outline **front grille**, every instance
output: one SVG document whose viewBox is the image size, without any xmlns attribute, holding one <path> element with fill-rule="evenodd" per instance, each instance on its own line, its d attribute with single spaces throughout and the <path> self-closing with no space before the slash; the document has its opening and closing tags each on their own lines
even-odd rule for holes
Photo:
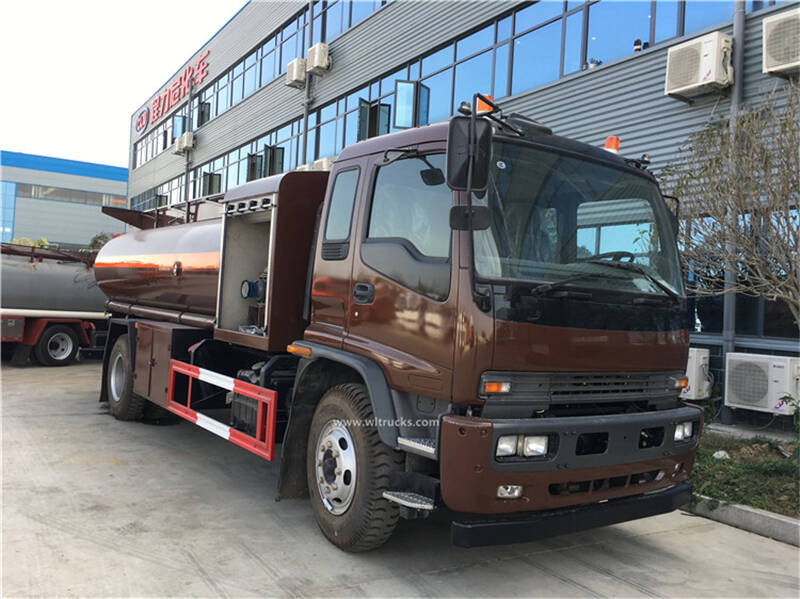
<svg viewBox="0 0 800 599">
<path fill-rule="evenodd" d="M 678 397 L 678 391 L 675 387 L 676 380 L 683 376 L 682 372 L 553 373 L 487 372 L 483 376 L 484 380 L 506 380 L 511 382 L 511 393 L 507 395 L 497 395 L 486 398 L 490 401 L 512 401 L 523 400 L 539 402 L 545 402 L 550 405 L 621 402 L 674 399 Z"/>
<path fill-rule="evenodd" d="M 665 375 L 631 374 L 551 374 L 550 389 L 551 403 L 572 403 L 577 400 L 584 401 L 616 401 L 634 396 L 640 397 L 654 394 L 671 393 L 675 396 L 674 382 L 668 380 Z"/>
</svg>

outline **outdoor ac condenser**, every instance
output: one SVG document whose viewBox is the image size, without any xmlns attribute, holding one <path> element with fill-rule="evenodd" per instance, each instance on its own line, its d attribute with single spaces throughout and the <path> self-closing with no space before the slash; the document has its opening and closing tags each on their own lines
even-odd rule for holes
<svg viewBox="0 0 800 599">
<path fill-rule="evenodd" d="M 709 357 L 710 353 L 708 349 L 696 348 L 690 348 L 687 366 L 686 375 L 688 379 L 688 385 L 682 394 L 683 399 L 692 400 L 701 400 L 709 398 L 711 394 L 712 379 L 709 369 Z"/>
<path fill-rule="evenodd" d="M 780 73 L 800 70 L 800 7 L 799 9 L 783 12 L 776 15 L 764 18 L 762 22 L 762 73 Z"/>
<path fill-rule="evenodd" d="M 793 415 L 794 407 L 783 399 L 788 395 L 796 399 L 800 399 L 800 358 L 742 353 L 728 353 L 726 359 L 725 394 L 724 402 L 726 406 L 783 415 Z"/>
<path fill-rule="evenodd" d="M 194 148 L 194 137 L 193 132 L 187 132 L 176 138 L 173 148 L 173 154 L 181 155 L 186 153 L 189 150 Z"/>
<path fill-rule="evenodd" d="M 322 75 L 330 69 L 331 63 L 329 53 L 328 45 L 322 42 L 321 42 L 314 45 L 308 49 L 306 64 L 306 71 L 315 75 Z"/>
<path fill-rule="evenodd" d="M 672 47 L 668 49 L 665 89 L 665 95 L 684 97 L 689 97 L 730 86 L 733 82 L 733 69 L 731 61 L 731 37 L 720 32 L 714 32 Z"/>
<path fill-rule="evenodd" d="M 304 58 L 298 57 L 289 62 L 286 72 L 285 79 L 285 85 L 301 89 L 305 87 L 306 67 L 306 62 Z"/>
<path fill-rule="evenodd" d="M 330 157 L 325 157 L 314 161 L 311 165 L 311 170 L 320 171 L 330 171 L 333 165 L 334 159 Z"/>
</svg>

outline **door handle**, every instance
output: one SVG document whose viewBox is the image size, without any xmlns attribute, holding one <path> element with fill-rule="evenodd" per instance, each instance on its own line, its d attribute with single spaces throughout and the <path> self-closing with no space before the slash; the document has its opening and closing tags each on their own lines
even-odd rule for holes
<svg viewBox="0 0 800 599">
<path fill-rule="evenodd" d="M 374 301 L 374 287 L 372 284 L 361 282 L 357 282 L 354 286 L 353 295 L 356 303 L 361 304 L 368 304 Z"/>
</svg>

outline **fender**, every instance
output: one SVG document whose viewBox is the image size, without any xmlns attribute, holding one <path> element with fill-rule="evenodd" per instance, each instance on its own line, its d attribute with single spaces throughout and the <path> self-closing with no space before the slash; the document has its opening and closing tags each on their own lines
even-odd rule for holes
<svg viewBox="0 0 800 599">
<path fill-rule="evenodd" d="M 23 344 L 32 346 L 36 344 L 46 328 L 50 325 L 59 323 L 69 325 L 77 334 L 81 345 L 90 345 L 90 341 L 86 325 L 94 326 L 79 319 L 63 318 L 27 318 L 25 321 L 25 328 L 22 342 Z"/>
<path fill-rule="evenodd" d="M 311 349 L 311 356 L 300 360 L 295 380 L 288 424 L 281 448 L 281 456 L 277 500 L 308 497 L 306 473 L 306 452 L 311 421 L 320 397 L 331 386 L 347 382 L 363 381 L 369 394 L 381 442 L 391 447 L 397 449 L 398 428 L 395 424 L 395 411 L 389 387 L 379 365 L 368 358 L 313 342 L 297 341 L 293 345 Z"/>
<path fill-rule="evenodd" d="M 327 359 L 347 366 L 358 372 L 364 382 L 370 397 L 374 415 L 377 421 L 377 429 L 382 442 L 390 447 L 397 449 L 398 428 L 394 423 L 396 419 L 396 414 L 389 386 L 381 368 L 375 361 L 365 357 L 318 343 L 306 341 L 297 341 L 293 345 L 310 349 L 312 353 L 308 360 L 312 362 L 317 359 Z M 301 388 L 306 368 L 298 370 L 298 376 L 295 382 L 295 389 Z"/>
</svg>

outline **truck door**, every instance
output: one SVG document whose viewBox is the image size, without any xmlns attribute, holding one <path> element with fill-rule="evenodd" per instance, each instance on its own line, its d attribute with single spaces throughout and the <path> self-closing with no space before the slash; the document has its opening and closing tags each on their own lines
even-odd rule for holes
<svg viewBox="0 0 800 599">
<path fill-rule="evenodd" d="M 450 396 L 457 298 L 456 286 L 452 271 L 454 247 L 449 222 L 449 213 L 454 197 L 445 182 L 445 154 L 441 150 L 397 159 L 383 166 L 383 153 L 373 162 L 358 224 L 357 246 L 353 259 L 350 307 L 344 346 L 350 351 L 371 357 L 382 365 L 392 388 L 421 396 L 448 400 Z"/>
<path fill-rule="evenodd" d="M 351 233 L 355 201 L 362 176 L 362 161 L 355 160 L 341 163 L 332 174 L 317 238 L 311 289 L 311 323 L 303 335 L 307 339 L 341 348 L 343 340 L 351 295 L 350 282 L 353 258 L 355 251 Z"/>
</svg>

